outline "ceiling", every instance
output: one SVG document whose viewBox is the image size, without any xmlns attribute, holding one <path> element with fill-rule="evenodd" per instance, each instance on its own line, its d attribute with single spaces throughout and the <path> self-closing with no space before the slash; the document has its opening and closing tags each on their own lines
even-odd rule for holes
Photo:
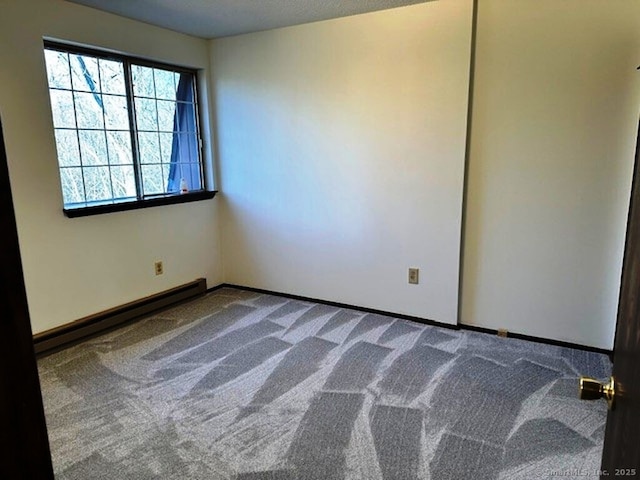
<svg viewBox="0 0 640 480">
<path fill-rule="evenodd" d="M 134 0 L 68 0 L 74 2 L 173 30 L 205 38 L 214 38 L 289 26 L 421 3 L 428 0 Z"/>
</svg>

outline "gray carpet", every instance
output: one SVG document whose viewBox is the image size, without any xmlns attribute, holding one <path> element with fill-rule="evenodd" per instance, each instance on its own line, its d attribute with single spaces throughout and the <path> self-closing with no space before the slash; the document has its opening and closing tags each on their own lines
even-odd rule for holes
<svg viewBox="0 0 640 480">
<path fill-rule="evenodd" d="M 593 471 L 599 467 L 606 414 L 605 402 L 582 402 L 577 399 L 577 378 L 580 373 L 602 378 L 609 376 L 611 366 L 607 356 L 466 331 L 442 329 L 394 318 L 231 289 L 224 289 L 39 360 L 39 368 L 55 471 L 59 479 L 217 479 L 264 480 L 435 479 L 439 480 L 548 479 L 568 470 Z"/>
</svg>

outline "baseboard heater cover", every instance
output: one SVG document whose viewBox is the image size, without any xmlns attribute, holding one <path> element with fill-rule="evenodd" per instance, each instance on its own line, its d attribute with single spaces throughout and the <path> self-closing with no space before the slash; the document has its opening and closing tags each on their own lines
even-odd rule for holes
<svg viewBox="0 0 640 480">
<path fill-rule="evenodd" d="M 40 354 L 65 345 L 129 321 L 187 299 L 207 293 L 206 279 L 201 278 L 192 282 L 113 308 L 37 334 L 33 336 L 35 353 Z"/>
</svg>

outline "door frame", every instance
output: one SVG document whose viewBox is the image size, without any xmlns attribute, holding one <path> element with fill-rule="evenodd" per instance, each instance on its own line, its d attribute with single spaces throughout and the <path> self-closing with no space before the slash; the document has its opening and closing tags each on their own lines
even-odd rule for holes
<svg viewBox="0 0 640 480">
<path fill-rule="evenodd" d="M 6 309 L 0 317 L 0 430 L 0 472 L 4 478 L 36 478 L 45 480 L 54 478 L 43 405 L 35 354 L 19 247 L 19 243 L 1 122 L 0 120 L 0 232 L 0 279 L 4 287 L 0 290 L 0 304 Z"/>
</svg>

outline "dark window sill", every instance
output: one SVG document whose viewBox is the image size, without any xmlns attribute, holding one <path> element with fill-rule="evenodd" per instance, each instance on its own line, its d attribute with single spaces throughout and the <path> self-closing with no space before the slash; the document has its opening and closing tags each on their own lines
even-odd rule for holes
<svg viewBox="0 0 640 480">
<path fill-rule="evenodd" d="M 177 194 L 127 202 L 80 206 L 76 208 L 64 208 L 63 211 L 66 217 L 72 218 L 96 215 L 154 207 L 159 206 L 186 203 L 211 199 L 216 195 L 217 191 L 200 191 L 183 194 Z"/>
</svg>

